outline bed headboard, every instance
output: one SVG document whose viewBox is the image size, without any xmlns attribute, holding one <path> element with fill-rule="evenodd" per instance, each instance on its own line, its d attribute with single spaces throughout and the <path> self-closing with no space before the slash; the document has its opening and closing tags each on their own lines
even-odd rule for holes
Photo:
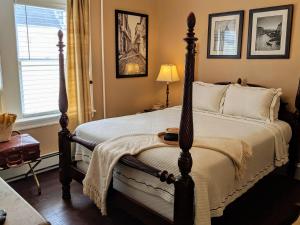
<svg viewBox="0 0 300 225">
<path fill-rule="evenodd" d="M 290 161 L 289 166 L 290 174 L 292 174 L 295 169 L 295 166 L 299 171 L 300 169 L 300 79 L 299 81 L 298 88 L 296 96 L 295 105 L 296 110 L 293 112 L 288 109 L 288 103 L 282 99 L 281 100 L 279 112 L 279 119 L 284 121 L 288 123 L 291 127 L 293 132 L 289 150 L 289 157 Z M 246 85 L 252 87 L 260 87 L 267 88 L 266 86 L 250 83 L 243 84 L 242 78 L 238 78 L 237 83 L 236 81 L 237 84 Z M 224 81 L 226 82 L 217 82 L 216 84 L 226 85 L 228 84 L 232 84 L 235 82 L 228 82 Z"/>
</svg>

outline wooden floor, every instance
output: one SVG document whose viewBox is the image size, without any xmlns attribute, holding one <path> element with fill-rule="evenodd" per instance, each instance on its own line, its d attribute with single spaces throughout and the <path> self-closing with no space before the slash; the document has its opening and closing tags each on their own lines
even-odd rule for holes
<svg viewBox="0 0 300 225">
<path fill-rule="evenodd" d="M 225 209 L 224 216 L 213 220 L 213 225 L 286 225 L 291 225 L 298 218 L 300 211 L 300 182 L 291 179 L 285 176 L 275 175 L 276 174 L 265 177 L 262 181 L 257 183 L 254 187 L 231 204 Z"/>
<path fill-rule="evenodd" d="M 58 181 L 58 171 L 56 170 L 39 175 L 42 188 L 42 196 L 37 196 L 34 183 L 31 178 L 11 183 L 11 186 L 54 225 L 97 225 L 143 225 L 129 216 L 122 212 L 118 211 L 113 212 L 109 217 L 102 217 L 99 211 L 93 203 L 86 197 L 82 195 L 82 186 L 74 181 L 72 184 L 72 202 L 64 202 L 61 197 L 60 185 Z M 240 198 L 234 203 L 227 207 L 225 211 L 225 216 L 220 219 L 213 219 L 213 225 L 289 225 L 294 222 L 300 210 L 300 183 L 282 176 L 270 176 L 263 181 L 258 183 L 255 188 L 251 189 L 248 193 Z M 243 207 L 238 207 L 238 202 L 242 203 Z"/>
<path fill-rule="evenodd" d="M 96 206 L 86 197 L 82 193 L 82 185 L 74 181 L 71 183 L 72 195 L 72 199 L 70 202 L 66 201 L 66 202 L 61 199 L 61 188 L 58 176 L 58 170 L 53 170 L 55 171 L 48 172 L 38 175 L 42 190 L 42 195 L 38 197 L 36 187 L 32 178 L 11 183 L 10 184 L 16 191 L 36 209 L 53 225 L 142 225 L 125 214 L 121 212 L 117 215 L 114 215 L 110 218 L 101 216 L 100 212 Z"/>
</svg>

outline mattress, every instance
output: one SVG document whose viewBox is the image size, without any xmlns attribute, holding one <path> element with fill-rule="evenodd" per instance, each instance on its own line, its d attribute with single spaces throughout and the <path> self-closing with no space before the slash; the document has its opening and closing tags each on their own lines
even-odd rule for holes
<svg viewBox="0 0 300 225">
<path fill-rule="evenodd" d="M 253 148 L 253 156 L 247 163 L 247 169 L 243 179 L 236 181 L 234 175 L 234 168 L 229 158 L 219 153 L 209 150 L 201 152 L 202 156 L 199 161 L 193 161 L 201 164 L 201 171 L 203 178 L 208 180 L 208 196 L 218 196 L 218 198 L 210 198 L 209 203 L 210 213 L 212 217 L 221 216 L 225 207 L 249 189 L 260 179 L 269 173 L 277 166 L 281 166 L 287 162 L 288 154 L 288 146 L 291 136 L 291 130 L 288 124 L 282 121 L 277 121 L 273 123 L 267 123 L 260 121 L 237 118 L 194 110 L 194 136 L 217 137 L 238 138 L 247 142 Z M 151 133 L 158 133 L 170 127 L 179 127 L 181 111 L 180 107 L 172 107 L 164 110 L 92 122 L 81 125 L 76 130 L 76 134 L 80 137 L 90 141 L 94 141 L 98 143 L 108 140 L 114 137 L 130 134 Z M 174 187 L 161 182 L 157 179 L 140 171 L 118 164 L 114 171 L 114 180 L 113 184 L 115 189 L 156 211 L 167 218 L 172 219 L 173 215 L 173 209 Z M 175 148 L 167 148 L 160 152 L 161 156 L 158 160 L 153 160 L 148 157 L 149 151 L 161 151 L 158 149 L 148 150 L 138 155 L 137 158 L 146 163 L 157 168 L 166 170 L 179 176 L 177 161 L 180 151 Z M 79 161 L 78 165 L 85 172 L 91 157 L 91 152 L 83 147 L 76 145 L 75 160 Z M 204 159 L 208 157 L 215 159 L 215 163 L 208 165 Z"/>
</svg>

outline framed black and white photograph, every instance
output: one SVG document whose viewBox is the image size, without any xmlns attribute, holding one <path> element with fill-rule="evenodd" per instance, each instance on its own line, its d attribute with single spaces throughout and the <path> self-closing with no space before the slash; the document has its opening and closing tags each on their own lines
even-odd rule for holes
<svg viewBox="0 0 300 225">
<path fill-rule="evenodd" d="M 235 12 L 230 12 L 211 14 L 209 16 L 208 39 L 208 43 L 207 58 L 241 58 L 241 53 L 242 37 L 243 29 L 244 11 L 233 11 Z"/>
<path fill-rule="evenodd" d="M 248 43 L 248 48 L 247 55 L 249 59 L 266 59 L 285 58 L 289 58 L 290 54 L 290 49 L 291 35 L 292 25 L 293 5 L 287 5 L 283 6 L 280 6 L 250 10 L 249 22 Z"/>
<path fill-rule="evenodd" d="M 115 13 L 116 39 L 116 77 L 120 78 L 143 77 L 148 75 L 148 15 L 130 12 L 118 10 L 116 10 Z"/>
</svg>

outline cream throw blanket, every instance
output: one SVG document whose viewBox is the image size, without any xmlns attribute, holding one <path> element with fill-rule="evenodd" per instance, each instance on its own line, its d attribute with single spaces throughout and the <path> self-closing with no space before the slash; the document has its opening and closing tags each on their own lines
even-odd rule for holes
<svg viewBox="0 0 300 225">
<path fill-rule="evenodd" d="M 101 211 L 103 215 L 107 215 L 106 201 L 107 193 L 112 177 L 113 168 L 121 157 L 128 154 L 131 155 L 135 155 L 149 149 L 161 147 L 170 147 L 170 145 L 163 144 L 157 135 L 151 134 L 135 134 L 133 135 L 128 135 L 108 140 L 98 145 L 93 152 L 90 164 L 85 178 L 83 181 L 83 190 L 84 194 L 90 197 Z M 195 139 L 193 146 L 199 148 L 200 151 L 201 148 L 210 149 L 221 153 L 227 156 L 232 160 L 236 173 L 236 178 L 238 179 L 242 176 L 245 169 L 246 161 L 252 154 L 252 149 L 244 142 L 240 140 L 225 138 L 208 138 L 200 137 Z M 195 184 L 195 206 L 196 212 L 195 223 L 198 225 L 210 224 L 210 220 L 209 209 L 207 209 L 208 204 L 206 204 L 208 201 L 207 191 L 201 178 L 198 179 L 194 174 L 193 177 Z M 192 171 L 197 171 L 197 164 L 194 160 Z"/>
</svg>

